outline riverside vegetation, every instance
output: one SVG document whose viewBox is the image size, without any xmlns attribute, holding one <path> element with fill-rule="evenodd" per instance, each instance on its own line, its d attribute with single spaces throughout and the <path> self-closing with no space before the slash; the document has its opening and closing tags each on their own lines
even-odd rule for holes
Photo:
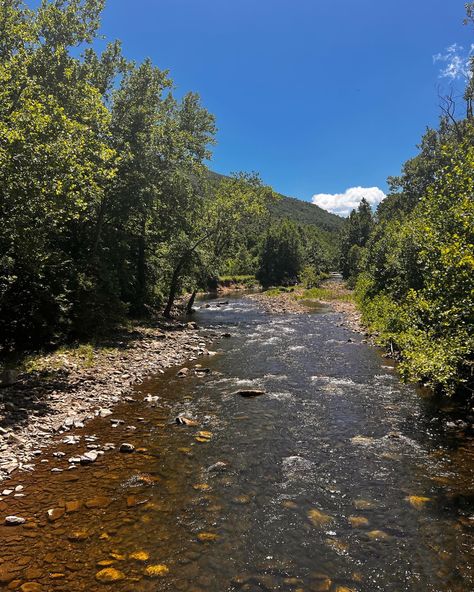
<svg viewBox="0 0 474 592">
<path fill-rule="evenodd" d="M 293 214 L 299 229 L 306 237 L 308 257 L 328 268 L 338 256 L 335 230 L 343 223 L 339 218 L 313 206 L 284 198 L 279 198 L 252 173 L 238 173 L 229 178 L 211 174 L 206 167 L 215 138 L 215 120 L 192 92 L 177 100 L 171 76 L 147 60 L 139 64 L 124 59 L 119 41 L 110 42 L 100 55 L 95 49 L 104 0 L 46 0 L 34 11 L 20 0 L 2 0 L 0 7 L 0 283 L 0 353 L 5 357 L 9 352 L 57 344 L 75 338 L 83 339 L 108 330 L 126 317 L 146 317 L 158 311 L 170 317 L 176 296 L 205 287 L 209 279 L 220 274 L 255 274 L 261 237 L 274 221 Z"/>
<path fill-rule="evenodd" d="M 188 93 L 178 101 L 170 74 L 146 60 L 139 65 L 124 58 L 119 41 L 110 42 L 100 54 L 95 48 L 104 0 L 44 1 L 34 10 L 20 0 L 4 0 L 1 4 L 0 79 L 0 357 L 3 363 L 16 353 L 106 334 L 126 319 L 172 315 L 177 296 L 190 292 L 189 311 L 198 289 L 204 289 L 219 276 L 257 278 L 264 287 L 302 283 L 317 298 L 327 300 L 318 284 L 330 270 L 340 268 L 355 292 L 364 319 L 382 343 L 401 355 L 401 370 L 408 380 L 420 380 L 447 393 L 472 391 L 473 359 L 473 214 L 472 192 L 474 83 L 470 79 L 465 91 L 466 117 L 457 119 L 449 102 L 438 129 L 426 132 L 419 155 L 407 162 L 400 177 L 390 179 L 392 191 L 374 215 L 364 200 L 347 222 L 314 206 L 276 194 L 253 173 L 238 173 L 228 178 L 207 170 L 216 131 L 215 119 L 201 104 L 198 94 Z M 467 24 L 472 24 L 472 4 L 467 5 Z"/>
</svg>

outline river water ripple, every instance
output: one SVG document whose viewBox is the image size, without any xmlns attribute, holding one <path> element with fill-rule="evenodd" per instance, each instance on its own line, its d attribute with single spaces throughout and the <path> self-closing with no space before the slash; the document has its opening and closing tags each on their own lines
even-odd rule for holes
<svg viewBox="0 0 474 592">
<path fill-rule="evenodd" d="M 446 427 L 446 414 L 451 413 L 414 388 L 401 384 L 393 367 L 376 351 L 340 325 L 341 316 L 330 312 L 272 316 L 261 311 L 251 299 L 231 298 L 228 304 L 200 308 L 195 318 L 201 326 L 232 336 L 217 342 L 217 355 L 197 361 L 212 372 L 177 378 L 175 369 L 137 388 L 136 402 L 119 406 L 112 417 L 125 421 L 114 428 L 108 419 L 96 419 L 79 432 L 78 445 L 60 444 L 53 450 L 67 453 L 61 459 L 46 450 L 33 474 L 12 481 L 24 485 L 23 496 L 0 501 L 1 512 L 30 518 L 22 527 L 1 527 L 0 585 L 7 589 L 58 591 L 107 590 L 147 592 L 167 590 L 191 592 L 261 591 L 466 592 L 474 590 L 474 549 L 473 441 L 471 436 Z M 129 442 L 142 449 L 130 455 L 109 450 L 91 466 L 51 473 L 52 468 L 68 469 L 68 458 L 86 451 L 86 447 Z M 266 394 L 249 400 L 234 394 L 237 389 L 247 387 L 266 390 Z M 199 420 L 199 427 L 177 426 L 173 420 L 180 414 Z M 97 580 L 98 571 L 112 569 L 118 581 L 104 584 Z M 57 508 L 55 521 L 47 520 L 47 509 Z"/>
</svg>

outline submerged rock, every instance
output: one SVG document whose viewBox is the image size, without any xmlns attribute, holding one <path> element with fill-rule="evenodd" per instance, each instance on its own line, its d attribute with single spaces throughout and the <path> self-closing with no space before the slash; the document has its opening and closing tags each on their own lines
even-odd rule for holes
<svg viewBox="0 0 474 592">
<path fill-rule="evenodd" d="M 65 513 L 65 508 L 55 508 L 47 510 L 47 513 L 48 521 L 53 522 L 57 520 L 62 517 Z"/>
<path fill-rule="evenodd" d="M 310 521 L 313 525 L 317 527 L 321 527 L 330 524 L 333 520 L 333 518 L 317 509 L 312 509 L 308 511 L 307 515 Z"/>
<path fill-rule="evenodd" d="M 108 567 L 96 573 L 95 577 L 98 582 L 103 583 L 111 583 L 121 581 L 125 579 L 125 574 L 122 572 L 112 567 Z"/>
<path fill-rule="evenodd" d="M 135 551 L 129 555 L 129 559 L 130 559 L 141 562 L 145 562 L 149 560 L 150 556 L 148 552 L 144 551 Z"/>
<path fill-rule="evenodd" d="M 239 395 L 245 398 L 257 397 L 258 396 L 264 395 L 266 391 L 259 389 L 239 389 L 233 394 Z"/>
<path fill-rule="evenodd" d="M 169 572 L 169 567 L 163 564 L 155 564 L 157 565 L 152 565 L 148 566 L 145 570 L 145 574 L 149 577 L 162 577 L 168 574 Z"/>
<path fill-rule="evenodd" d="M 200 542 L 213 542 L 218 540 L 220 536 L 214 533 L 205 532 L 201 532 L 203 533 L 199 533 L 197 537 Z"/>
<path fill-rule="evenodd" d="M 420 510 L 424 508 L 427 503 L 431 501 L 431 498 L 428 497 L 411 495 L 406 498 L 406 499 L 415 509 Z"/>
</svg>

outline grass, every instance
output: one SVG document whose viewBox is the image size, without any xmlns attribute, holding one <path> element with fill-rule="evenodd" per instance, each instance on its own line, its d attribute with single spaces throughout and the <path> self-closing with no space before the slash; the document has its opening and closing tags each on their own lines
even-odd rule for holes
<svg viewBox="0 0 474 592">
<path fill-rule="evenodd" d="M 317 287 L 309 289 L 304 289 L 300 287 L 280 287 L 271 288 L 265 291 L 264 295 L 268 297 L 274 297 L 283 294 L 291 294 L 295 300 L 314 300 L 327 301 L 336 300 L 346 302 L 352 302 L 354 299 L 352 293 L 340 288 L 324 287 Z"/>
<path fill-rule="evenodd" d="M 311 299 L 328 301 L 335 300 L 346 302 L 353 302 L 353 294 L 337 289 L 321 287 L 317 287 L 315 288 L 307 289 L 302 292 L 297 294 L 296 297 L 298 299 Z"/>
<path fill-rule="evenodd" d="M 223 276 L 219 276 L 219 281 L 222 282 L 228 282 L 243 283 L 252 282 L 257 283 L 257 281 L 254 275 L 221 275 Z"/>
<path fill-rule="evenodd" d="M 50 354 L 39 353 L 26 357 L 20 364 L 19 369 L 21 372 L 32 373 L 36 373 L 47 376 L 59 372 L 64 369 L 73 366 L 79 369 L 87 369 L 95 367 L 99 362 L 103 355 L 109 355 L 118 351 L 114 348 L 102 347 L 96 347 L 90 343 L 67 347 L 62 347 Z"/>
</svg>

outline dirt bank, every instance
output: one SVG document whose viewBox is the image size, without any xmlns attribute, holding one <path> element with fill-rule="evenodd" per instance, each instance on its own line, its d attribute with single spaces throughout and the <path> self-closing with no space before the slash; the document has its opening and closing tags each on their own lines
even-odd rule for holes
<svg viewBox="0 0 474 592">
<path fill-rule="evenodd" d="M 16 470 L 32 470 L 31 462 L 40 449 L 45 447 L 56 434 L 80 427 L 89 419 L 99 414 L 107 415 L 114 404 L 127 399 L 132 393 L 134 385 L 139 384 L 145 377 L 162 372 L 168 368 L 207 354 L 206 343 L 216 335 L 210 332 L 198 332 L 195 323 L 184 324 L 175 322 L 160 321 L 146 326 L 142 325 L 118 332 L 107 342 L 94 347 L 90 346 L 60 350 L 47 356 L 37 357 L 31 361 L 29 371 L 21 374 L 15 384 L 0 389 L 0 481 Z"/>
</svg>

